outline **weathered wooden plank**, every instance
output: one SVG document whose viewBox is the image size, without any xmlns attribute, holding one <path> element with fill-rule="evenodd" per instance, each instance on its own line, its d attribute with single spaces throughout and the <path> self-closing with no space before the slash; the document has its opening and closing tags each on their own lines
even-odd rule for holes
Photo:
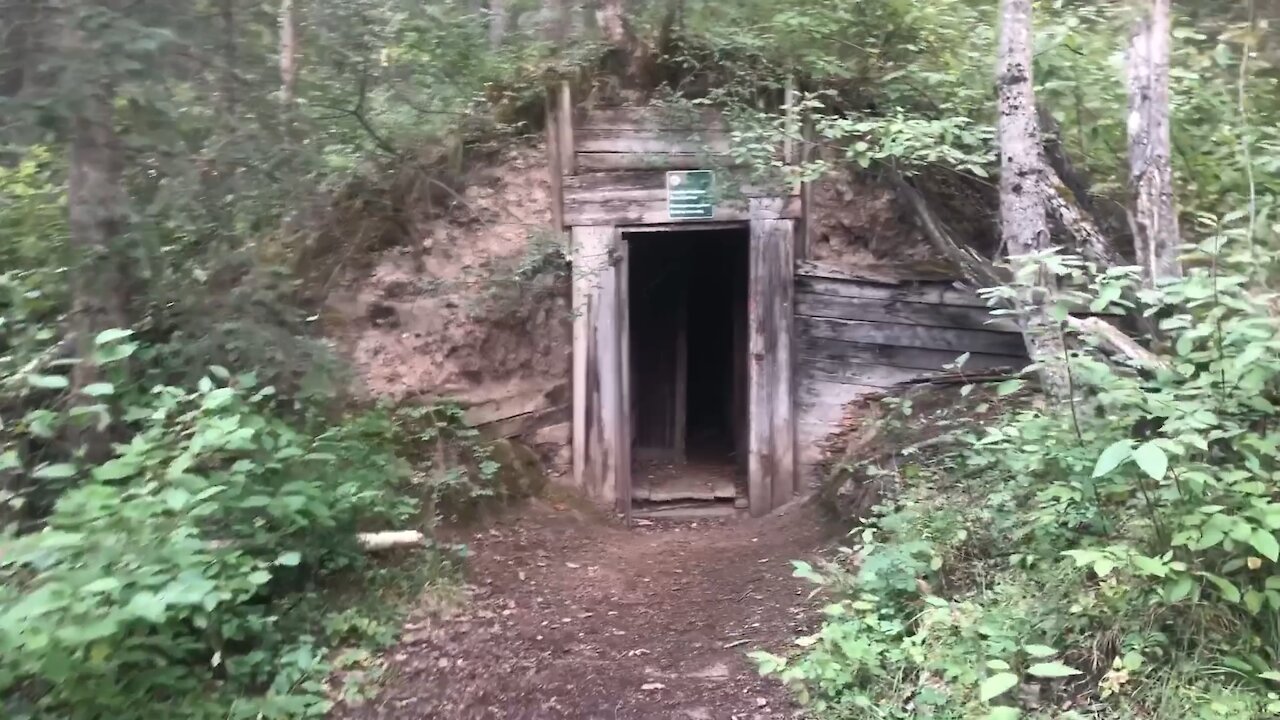
<svg viewBox="0 0 1280 720">
<path fill-rule="evenodd" d="M 956 287 L 951 283 L 934 282 L 893 285 L 857 280 L 838 280 L 798 274 L 796 278 L 797 292 L 838 297 L 884 300 L 987 309 L 986 301 L 970 290 Z"/>
<path fill-rule="evenodd" d="M 633 448 L 632 407 L 630 313 L 630 243 L 624 242 L 616 229 L 612 241 L 618 261 L 616 273 L 618 289 L 617 311 L 620 329 L 618 347 L 620 374 L 618 383 L 620 390 L 620 405 L 617 415 L 620 426 L 617 432 L 618 476 L 615 485 L 615 496 L 616 510 L 621 513 L 627 526 L 631 525 L 632 515 L 631 487 L 633 487 L 632 470 L 634 466 L 632 454 Z"/>
<path fill-rule="evenodd" d="M 565 222 L 570 226 L 607 224 L 630 225 L 666 224 L 672 222 L 664 195 L 663 199 L 645 200 L 606 200 L 596 201 L 574 198 L 567 199 L 565 206 Z M 751 219 L 747 201 L 734 200 L 717 203 L 712 217 L 705 222 L 724 222 L 745 221 Z M 783 218 L 795 218 L 800 216 L 800 205 L 798 196 L 790 196 L 786 198 L 760 198 L 761 202 L 774 209 L 776 215 Z M 686 219 L 681 222 L 695 223 L 700 221 Z"/>
<path fill-rule="evenodd" d="M 580 126 L 584 129 L 645 129 L 694 130 L 725 127 L 723 116 L 718 110 L 707 108 L 645 106 L 641 107 L 600 107 L 588 109 L 584 114 Z"/>
<path fill-rule="evenodd" d="M 617 247 L 617 229 L 605 227 L 574 227 L 572 231 L 574 332 L 574 483 L 588 496 L 602 503 L 615 504 L 619 488 L 629 488 L 630 463 L 624 465 L 623 435 L 628 425 L 622 415 L 624 408 L 621 319 L 618 269 L 613 260 Z"/>
<path fill-rule="evenodd" d="M 940 370 L 911 369 L 885 365 L 800 357 L 798 361 L 797 374 L 801 380 L 814 379 L 845 384 L 849 384 L 887 389 L 896 387 L 907 381 L 938 374 Z"/>
<path fill-rule="evenodd" d="M 810 359 L 852 363 L 864 363 L 927 371 L 941 369 L 952 363 L 963 353 L 954 351 L 938 350 L 846 341 L 835 339 L 805 336 L 801 331 L 798 341 L 798 355 L 802 363 Z M 965 370 L 979 371 L 1023 367 L 1028 363 L 1025 355 L 1009 355 L 971 352 L 964 366 Z"/>
<path fill-rule="evenodd" d="M 575 132 L 575 150 L 580 153 L 600 152 L 613 153 L 624 153 L 695 154 L 699 153 L 726 154 L 730 152 L 730 140 L 724 133 L 711 130 L 660 130 L 613 128 L 602 129 L 578 128 Z"/>
<path fill-rule="evenodd" d="M 817 468 L 823 459 L 823 445 L 825 440 L 841 426 L 847 404 L 858 397 L 885 392 L 882 388 L 832 382 L 814 378 L 797 379 L 797 432 L 799 472 L 804 480 L 814 481 Z"/>
<path fill-rule="evenodd" d="M 980 330 L 966 330 L 891 323 L 799 317 L 797 322 L 800 333 L 806 336 L 846 341 L 950 351 L 957 353 L 976 352 L 1003 355 L 1016 355 L 1025 348 L 1019 334 Z"/>
<path fill-rule="evenodd" d="M 956 282 L 961 275 L 945 263 L 933 261 L 895 262 L 868 264 L 852 267 L 838 267 L 814 260 L 804 260 L 797 263 L 796 270 L 797 275 L 826 278 L 836 280 L 869 281 L 893 284 L 924 282 Z"/>
<path fill-rule="evenodd" d="M 546 136 L 548 167 L 551 182 L 552 226 L 559 233 L 564 227 L 563 206 L 564 202 L 563 185 L 564 172 L 560 150 L 560 132 L 558 102 L 558 92 L 556 88 L 549 87 L 546 108 Z"/>
<path fill-rule="evenodd" d="M 638 171 L 588 173 L 564 177 L 562 182 L 568 202 L 575 203 L 599 201 L 666 200 L 668 179 L 666 170 L 642 170 Z M 717 170 L 715 180 L 714 195 L 719 202 L 742 200 L 752 197 L 779 197 L 783 195 L 778 189 L 750 185 L 748 177 L 741 173 L 728 170 Z"/>
<path fill-rule="evenodd" d="M 578 171 L 575 142 L 574 109 L 571 86 L 568 81 L 562 81 L 557 99 L 558 108 L 557 129 L 559 134 L 558 147 L 560 158 L 561 172 L 566 175 L 575 175 Z"/>
<path fill-rule="evenodd" d="M 992 316 L 986 308 L 980 308 L 911 302 L 907 301 L 838 297 L 816 294 L 802 291 L 797 295 L 796 312 L 801 316 L 916 324 L 925 326 L 992 330 L 1006 332 L 1019 332 L 1018 324 L 1008 317 Z"/>
<path fill-rule="evenodd" d="M 683 153 L 650 153 L 638 154 L 626 152 L 577 152 L 576 159 L 578 172 L 585 173 L 589 172 L 655 169 L 670 170 L 688 170 L 712 168 L 724 168 L 742 165 L 727 155 L 716 155 L 703 152 Z"/>
<path fill-rule="evenodd" d="M 757 516 L 790 500 L 795 489 L 795 441 L 792 340 L 793 324 L 793 222 L 780 216 L 763 200 L 753 199 L 750 206 L 751 214 L 748 309 L 750 362 L 748 376 L 749 438 L 748 482 L 750 511 Z"/>
</svg>

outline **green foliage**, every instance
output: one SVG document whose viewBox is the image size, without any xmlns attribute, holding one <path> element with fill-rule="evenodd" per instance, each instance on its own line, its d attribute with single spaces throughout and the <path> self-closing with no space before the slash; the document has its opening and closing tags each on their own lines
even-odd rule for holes
<svg viewBox="0 0 1280 720">
<path fill-rule="evenodd" d="M 271 387 L 257 388 L 251 375 L 233 376 L 218 367 L 192 391 L 160 386 L 141 396 L 120 398 L 123 416 L 134 432 L 104 463 L 72 462 L 35 468 L 35 476 L 66 485 L 42 531 L 6 538 L 0 569 L 0 682 L 5 695 L 30 700 L 32 712 L 70 717 L 151 717 L 173 703 L 193 708 L 190 716 L 227 717 L 226 701 L 247 690 L 264 695 L 234 704 L 233 717 L 302 717 L 324 713 L 325 652 L 313 639 L 280 630 L 290 595 L 308 590 L 311 578 L 362 564 L 355 530 L 399 526 L 414 511 L 404 492 L 409 468 L 389 447 L 393 429 L 385 416 L 366 416 L 338 425 L 295 428 L 270 411 Z"/>
<path fill-rule="evenodd" d="M 803 648 L 795 659 L 760 655 L 761 667 L 790 681 L 827 717 L 857 717 L 1264 717 L 1280 711 L 1276 613 L 1280 608 L 1280 506 L 1273 496 L 1280 459 L 1276 398 L 1280 385 L 1280 325 L 1272 311 L 1274 296 L 1250 288 L 1247 275 L 1256 261 L 1240 230 L 1211 237 L 1204 244 L 1221 252 L 1189 259 L 1188 277 L 1153 291 L 1135 291 L 1129 269 L 1115 269 L 1082 291 L 1089 297 L 1137 297 L 1167 342 L 1166 369 L 1144 374 L 1082 352 L 1070 358 L 1076 399 L 1067 409 L 999 393 L 1013 403 L 994 424 L 956 435 L 963 443 L 897 476 L 899 491 L 861 535 L 855 566 L 839 561 L 811 574 L 835 594 L 820 631 L 798 641 Z M 1066 286 L 1086 283 L 1078 260 L 1049 255 L 1040 270 L 1067 273 Z M 1048 707 L 1070 708 L 1073 714 L 1048 713 Z"/>
<path fill-rule="evenodd" d="M 494 499 L 505 500 L 505 490 L 499 482 L 500 464 L 494 459 L 491 444 L 480 437 L 480 433 L 465 423 L 462 408 L 455 403 L 441 403 L 430 407 L 408 406 L 397 409 L 392 416 L 396 431 L 396 441 L 415 462 L 417 482 L 423 490 L 423 500 L 430 511 L 456 519 L 468 517 L 487 501 Z"/>
</svg>

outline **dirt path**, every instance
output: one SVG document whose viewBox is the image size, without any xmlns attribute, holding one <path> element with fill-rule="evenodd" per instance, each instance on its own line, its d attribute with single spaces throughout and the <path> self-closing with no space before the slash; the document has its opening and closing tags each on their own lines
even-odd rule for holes
<svg viewBox="0 0 1280 720">
<path fill-rule="evenodd" d="M 407 624 L 402 641 L 388 656 L 389 676 L 380 695 L 359 707 L 343 709 L 337 716 L 352 719 L 394 718 L 444 720 L 502 719 L 667 720 L 769 720 L 798 717 L 783 687 L 758 677 L 745 653 L 755 648 L 782 649 L 806 627 L 809 586 L 791 577 L 790 560 L 811 556 L 825 538 L 822 525 L 809 507 L 757 520 L 665 522 L 629 529 L 539 503 L 503 525 L 470 536 L 469 597 L 463 610 L 443 619 L 422 613 Z"/>
</svg>

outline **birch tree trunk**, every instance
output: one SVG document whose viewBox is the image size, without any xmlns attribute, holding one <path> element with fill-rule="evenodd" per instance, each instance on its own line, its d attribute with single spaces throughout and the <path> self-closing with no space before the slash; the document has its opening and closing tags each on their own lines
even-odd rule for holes
<svg viewBox="0 0 1280 720">
<path fill-rule="evenodd" d="M 566 39 L 570 30 L 570 7 L 567 0 L 542 0 L 542 12 L 544 25 L 543 34 L 546 40 L 557 46 L 562 45 Z"/>
<path fill-rule="evenodd" d="M 998 136 L 1001 165 L 1000 188 L 1000 222 L 1003 238 L 1019 288 L 1017 303 L 1029 356 L 1037 364 L 1044 389 L 1052 396 L 1063 397 L 1069 392 L 1065 368 L 1065 348 L 1060 329 L 1050 316 L 1048 306 L 1055 281 L 1047 277 L 1030 277 L 1028 256 L 1048 247 L 1050 237 L 1042 188 L 1047 185 L 1045 160 L 1041 149 L 1032 75 L 1032 0 L 1002 0 L 997 84 L 998 88 Z"/>
<path fill-rule="evenodd" d="M 279 53 L 281 84 L 281 102 L 286 110 L 292 109 L 296 95 L 298 72 L 298 38 L 295 0 L 281 0 L 279 19 L 280 44 Z"/>
<path fill-rule="evenodd" d="M 491 49 L 497 49 L 501 47 L 505 39 L 508 20 L 508 11 L 505 0 L 489 0 L 489 41 Z"/>
<path fill-rule="evenodd" d="M 1138 16 L 1132 30 L 1126 65 L 1129 97 L 1128 142 L 1131 190 L 1133 194 L 1133 222 L 1135 254 L 1141 267 L 1144 287 L 1154 287 L 1159 281 L 1181 276 L 1178 254 L 1181 242 L 1172 186 L 1169 77 L 1171 42 L 1171 0 L 1133 0 Z"/>
</svg>

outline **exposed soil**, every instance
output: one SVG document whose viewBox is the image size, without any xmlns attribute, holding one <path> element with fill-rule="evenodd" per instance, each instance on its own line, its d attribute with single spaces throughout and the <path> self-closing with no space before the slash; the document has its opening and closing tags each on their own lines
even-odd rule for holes
<svg viewBox="0 0 1280 720">
<path fill-rule="evenodd" d="M 515 147 L 488 163 L 478 164 L 463 178 L 463 188 L 449 205 L 414 222 L 414 242 L 382 251 L 366 266 L 355 267 L 328 293 L 325 332 L 344 350 L 357 374 L 359 391 L 392 400 L 426 403 L 445 398 L 463 403 L 470 423 L 480 425 L 528 415 L 550 416 L 530 429 L 541 432 L 526 439 L 540 451 L 554 473 L 568 461 L 564 448 L 568 441 L 567 406 L 570 381 L 572 324 L 568 271 L 562 261 L 564 237 L 551 229 L 551 186 L 542 147 Z"/>
<path fill-rule="evenodd" d="M 554 719 L 769 720 L 800 717 L 786 690 L 773 680 L 760 678 L 745 653 L 760 647 L 783 652 L 813 617 L 808 584 L 792 577 L 791 560 L 814 556 L 828 534 L 811 505 L 763 518 L 653 523 L 629 529 L 590 514 L 538 501 L 512 520 L 462 539 L 470 546 L 467 601 L 451 616 L 422 610 L 406 624 L 402 641 L 387 657 L 389 673 L 382 694 L 360 706 L 339 709 L 338 718 L 491 719 L 533 720 Z"/>
</svg>

